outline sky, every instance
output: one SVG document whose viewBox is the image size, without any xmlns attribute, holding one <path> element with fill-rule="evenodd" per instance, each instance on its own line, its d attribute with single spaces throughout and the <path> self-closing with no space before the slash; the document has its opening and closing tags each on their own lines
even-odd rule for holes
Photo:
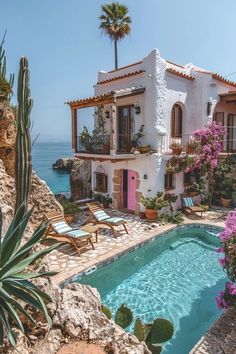
<svg viewBox="0 0 236 354">
<path fill-rule="evenodd" d="M 101 34 L 98 17 L 101 13 L 101 5 L 110 1 L 92 0 L 0 0 L 0 39 L 7 28 L 5 48 L 7 56 L 8 72 L 14 72 L 17 77 L 20 56 L 27 56 L 29 60 L 31 80 L 31 92 L 34 103 L 31 118 L 34 123 L 33 134 L 40 134 L 39 140 L 69 141 L 71 132 L 69 107 L 63 103 L 69 100 L 93 96 L 93 86 L 97 80 L 97 73 L 100 69 L 108 71 L 114 69 L 114 60 L 113 45 L 110 39 Z M 132 21 L 132 32 L 126 39 L 119 43 L 119 65 L 122 66 L 142 59 L 154 48 L 158 48 L 164 58 L 180 64 L 192 63 L 212 71 L 225 75 L 236 71 L 236 49 L 235 24 L 236 0 L 119 0 L 128 7 Z M 228 78 L 236 80 L 236 73 Z"/>
</svg>

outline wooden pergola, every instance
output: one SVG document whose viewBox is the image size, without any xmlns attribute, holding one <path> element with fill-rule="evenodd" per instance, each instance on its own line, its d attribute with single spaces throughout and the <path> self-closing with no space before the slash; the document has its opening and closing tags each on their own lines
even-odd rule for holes
<svg viewBox="0 0 236 354">
<path fill-rule="evenodd" d="M 236 91 L 230 91 L 227 93 L 222 94 L 218 95 L 220 96 L 220 102 L 228 103 L 232 103 L 236 104 Z"/>
<path fill-rule="evenodd" d="M 78 110 L 83 108 L 94 107 L 108 104 L 112 104 L 111 114 L 112 112 L 111 119 L 111 128 L 110 141 L 111 151 L 116 152 L 117 148 L 117 143 L 115 138 L 117 135 L 117 131 L 116 116 L 117 118 L 116 106 L 117 100 L 126 97 L 133 96 L 141 94 L 145 91 L 145 87 L 133 87 L 109 92 L 104 94 L 83 99 L 80 99 L 72 101 L 66 102 L 70 107 L 71 111 L 72 138 L 72 147 L 75 151 L 77 148 L 77 126 Z"/>
</svg>

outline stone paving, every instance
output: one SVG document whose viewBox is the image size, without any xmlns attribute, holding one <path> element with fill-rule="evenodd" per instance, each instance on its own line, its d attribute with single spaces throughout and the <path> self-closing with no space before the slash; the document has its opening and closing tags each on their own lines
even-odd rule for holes
<svg viewBox="0 0 236 354">
<path fill-rule="evenodd" d="M 129 234 L 125 234 L 121 225 L 118 233 L 117 231 L 117 238 L 112 237 L 109 229 L 99 230 L 98 243 L 94 242 L 95 250 L 91 250 L 91 246 L 79 257 L 71 246 L 67 244 L 60 247 L 60 249 L 51 253 L 46 257 L 51 270 L 59 272 L 54 278 L 55 281 L 60 283 L 82 272 L 95 264 L 103 262 L 111 257 L 113 257 L 147 240 L 151 239 L 158 234 L 168 230 L 173 229 L 176 225 L 171 224 L 165 225 L 155 222 L 151 223 L 145 220 L 141 220 L 138 216 L 130 214 L 126 214 L 120 211 L 110 209 L 108 213 L 112 216 L 120 216 L 126 219 L 128 223 L 128 228 Z M 185 218 L 184 224 L 193 223 L 202 223 L 223 226 L 226 213 L 220 209 L 212 212 L 206 212 L 203 219 L 197 216 L 191 218 Z M 78 228 L 83 224 L 89 214 L 83 211 L 72 226 L 74 228 Z"/>
<path fill-rule="evenodd" d="M 63 245 L 58 250 L 53 252 L 47 256 L 47 261 L 51 269 L 59 272 L 53 279 L 59 283 L 62 282 L 80 273 L 94 265 L 105 261 L 110 258 L 115 256 L 147 240 L 151 239 L 155 236 L 176 227 L 176 225 L 171 224 L 165 225 L 155 222 L 151 223 L 140 219 L 137 215 L 125 214 L 121 211 L 113 210 L 109 210 L 110 216 L 120 216 L 125 218 L 128 223 L 128 235 L 124 232 L 120 230 L 117 234 L 117 238 L 113 238 L 109 230 L 100 230 L 98 238 L 98 243 L 94 243 L 96 250 L 92 250 L 90 246 L 79 258 L 73 248 L 68 245 Z M 220 318 L 206 334 L 196 345 L 190 354 L 236 354 L 236 314 L 231 310 L 221 316 Z M 203 219 L 196 215 L 189 218 L 185 218 L 184 224 L 200 223 L 223 227 L 228 210 L 220 208 L 210 211 L 203 214 Z M 79 228 L 87 218 L 88 213 L 84 212 L 79 214 L 79 217 L 72 226 L 75 228 Z"/>
<path fill-rule="evenodd" d="M 195 346 L 189 354 L 236 354 L 236 309 L 230 309 L 223 313 L 222 315 L 213 325 Z"/>
</svg>

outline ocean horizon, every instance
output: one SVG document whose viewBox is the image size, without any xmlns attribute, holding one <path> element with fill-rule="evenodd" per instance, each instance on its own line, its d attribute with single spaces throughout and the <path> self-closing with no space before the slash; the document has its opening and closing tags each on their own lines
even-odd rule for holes
<svg viewBox="0 0 236 354">
<path fill-rule="evenodd" d="M 70 141 L 54 141 L 36 141 L 32 148 L 32 159 L 33 169 L 40 178 L 45 181 L 51 190 L 54 194 L 63 193 L 70 194 L 70 173 L 65 171 L 52 170 L 52 164 L 56 162 L 59 158 L 73 157 Z"/>
</svg>

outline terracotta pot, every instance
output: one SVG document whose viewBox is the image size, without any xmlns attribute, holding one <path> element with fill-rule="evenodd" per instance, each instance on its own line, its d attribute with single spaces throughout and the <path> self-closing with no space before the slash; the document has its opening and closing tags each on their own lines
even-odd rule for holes
<svg viewBox="0 0 236 354">
<path fill-rule="evenodd" d="M 145 214 L 147 219 L 150 220 L 156 220 L 158 216 L 158 212 L 156 210 L 150 209 L 146 209 L 146 210 Z"/>
<path fill-rule="evenodd" d="M 65 219 L 67 222 L 67 223 L 71 224 L 70 223 L 74 222 L 75 216 L 75 214 L 65 214 L 64 217 L 65 215 Z"/>
<path fill-rule="evenodd" d="M 145 219 L 146 217 L 146 216 L 145 212 L 140 212 L 139 215 L 140 219 Z"/>
<path fill-rule="evenodd" d="M 189 154 L 193 154 L 195 150 L 194 147 L 190 146 L 187 146 L 187 153 Z"/>
<path fill-rule="evenodd" d="M 232 199 L 227 199 L 222 197 L 220 198 L 221 204 L 222 206 L 228 208 L 230 205 L 232 201 Z"/>
<path fill-rule="evenodd" d="M 108 209 L 109 207 L 109 202 L 102 202 L 103 206 L 104 209 Z"/>
<path fill-rule="evenodd" d="M 149 145 L 144 145 L 139 147 L 139 151 L 142 155 L 143 154 L 150 152 L 151 149 Z"/>
<path fill-rule="evenodd" d="M 110 153 L 110 144 L 103 144 L 103 153 L 109 155 Z"/>
<path fill-rule="evenodd" d="M 188 194 L 191 198 L 192 197 L 196 196 L 196 192 L 188 192 Z"/>
<path fill-rule="evenodd" d="M 172 147 L 171 150 L 172 148 L 172 153 L 175 155 L 180 155 L 182 151 L 182 147 Z"/>
</svg>

